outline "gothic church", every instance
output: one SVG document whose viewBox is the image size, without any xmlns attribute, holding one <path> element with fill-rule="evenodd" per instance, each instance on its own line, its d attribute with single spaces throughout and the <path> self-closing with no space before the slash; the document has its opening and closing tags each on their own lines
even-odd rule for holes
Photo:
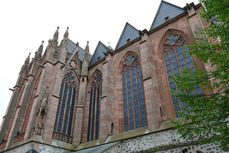
<svg viewBox="0 0 229 153">
<path fill-rule="evenodd" d="M 180 102 L 170 93 L 169 88 L 176 90 L 176 85 L 171 78 L 171 74 L 179 74 L 182 68 L 188 68 L 195 69 L 195 66 L 203 68 L 208 71 L 209 67 L 196 58 L 187 54 L 187 45 L 193 41 L 197 32 L 205 27 L 206 23 L 200 16 L 201 4 L 188 4 L 183 8 L 176 6 L 162 0 L 160 6 L 149 30 L 138 30 L 127 22 L 114 49 L 99 42 L 93 55 L 89 54 L 89 43 L 83 48 L 69 39 L 68 28 L 59 44 L 58 39 L 58 27 L 43 53 L 43 42 L 39 47 L 33 58 L 27 57 L 20 71 L 16 84 L 12 90 L 12 95 L 0 129 L 0 152 L 11 153 L 15 152 L 20 153 L 83 153 L 104 152 L 108 153 L 133 152 L 190 152 L 197 153 L 213 151 L 220 152 L 219 147 L 213 144 L 200 145 L 181 139 L 171 125 L 168 119 L 178 117 L 175 112 L 186 107 L 185 103 Z M 200 88 L 195 89 L 195 93 L 204 93 L 205 91 Z"/>
</svg>

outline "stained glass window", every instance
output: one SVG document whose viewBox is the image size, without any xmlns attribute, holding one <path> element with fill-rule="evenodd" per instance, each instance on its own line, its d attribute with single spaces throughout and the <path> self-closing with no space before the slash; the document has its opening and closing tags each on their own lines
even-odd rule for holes
<svg viewBox="0 0 229 153">
<path fill-rule="evenodd" d="M 122 83 L 123 97 L 124 125 L 124 129 L 125 131 L 137 128 L 143 127 L 147 125 L 146 110 L 144 97 L 142 77 L 141 69 L 138 58 L 137 57 L 132 55 L 128 55 L 124 61 L 123 65 L 122 76 Z"/>
<path fill-rule="evenodd" d="M 170 88 L 176 91 L 176 92 L 180 92 L 177 88 L 175 82 L 172 80 L 171 75 L 175 75 L 177 74 L 181 75 L 181 70 L 184 68 L 194 69 L 194 66 L 193 61 L 191 56 L 187 54 L 188 49 L 187 45 L 185 41 L 181 35 L 175 34 L 169 34 L 169 35 L 165 41 L 164 46 L 164 59 L 166 67 L 169 84 Z M 175 112 L 180 110 L 183 111 L 183 108 L 188 106 L 187 105 L 185 102 L 182 102 L 180 101 L 173 95 L 172 94 L 172 98 L 174 109 Z M 202 93 L 202 92 L 201 88 L 199 88 L 195 90 L 197 93 Z M 178 118 L 177 114 L 176 115 Z"/>
<path fill-rule="evenodd" d="M 102 88 L 102 73 L 99 71 L 95 71 L 95 72 L 92 78 L 90 94 L 89 108 L 88 125 L 87 137 L 87 141 L 90 141 L 98 139 L 99 133 L 99 125 L 100 107 L 101 98 Z"/>
<path fill-rule="evenodd" d="M 74 73 L 70 72 L 64 75 L 64 79 L 62 80 L 61 87 L 59 95 L 59 99 L 56 116 L 54 127 L 54 129 L 53 138 L 58 140 L 63 141 L 70 143 L 72 142 L 72 137 L 73 133 L 72 131 L 73 123 L 73 119 L 74 109 L 77 97 L 78 90 L 77 85 L 78 83 L 76 77 L 72 74 Z"/>
</svg>

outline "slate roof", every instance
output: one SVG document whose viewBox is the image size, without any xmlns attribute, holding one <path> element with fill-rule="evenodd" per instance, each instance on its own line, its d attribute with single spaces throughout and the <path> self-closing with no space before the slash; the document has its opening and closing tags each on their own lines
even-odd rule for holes
<svg viewBox="0 0 229 153">
<path fill-rule="evenodd" d="M 126 43 L 127 45 L 127 40 L 129 39 L 131 41 L 139 37 L 140 36 L 139 34 L 139 30 L 138 30 L 127 22 L 128 23 L 126 23 L 121 35 L 117 44 L 115 48 L 115 50 L 125 45 Z"/>
<path fill-rule="evenodd" d="M 152 24 L 150 30 L 153 29 L 162 24 L 165 23 L 165 18 L 168 17 L 169 17 L 169 20 L 183 13 L 184 12 L 186 11 L 182 8 L 167 2 L 163 1 L 161 1 L 161 3 L 156 14 Z"/>
<path fill-rule="evenodd" d="M 97 62 L 98 60 L 104 57 L 105 57 L 104 52 L 110 51 L 108 50 L 110 49 L 106 46 L 100 41 L 99 42 L 96 48 L 92 57 L 91 58 L 89 65 L 90 66 Z"/>
<path fill-rule="evenodd" d="M 72 40 L 68 39 L 68 51 L 69 53 L 73 53 L 76 46 L 76 45 Z M 79 46 L 78 47 L 78 55 L 80 60 L 82 61 L 82 60 L 84 56 L 84 49 Z M 91 57 L 91 54 L 89 54 L 89 61 Z"/>
</svg>

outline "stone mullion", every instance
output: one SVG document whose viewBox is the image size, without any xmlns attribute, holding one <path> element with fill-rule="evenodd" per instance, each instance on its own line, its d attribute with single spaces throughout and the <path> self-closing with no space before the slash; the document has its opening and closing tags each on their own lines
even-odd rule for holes
<svg viewBox="0 0 229 153">
<path fill-rule="evenodd" d="M 182 75 L 181 72 L 179 61 L 177 55 L 176 51 L 176 47 L 173 47 L 174 52 L 176 59 L 176 60 L 178 67 L 177 67 L 179 70 L 180 75 Z"/>
<path fill-rule="evenodd" d="M 60 119 L 60 115 L 63 101 L 64 95 L 63 97 L 64 93 L 66 84 L 66 82 L 64 82 L 62 94 L 61 92 L 61 99 L 59 104 L 57 104 L 61 106 L 60 107 L 58 114 L 55 115 L 58 115 L 56 122 L 57 122 L 56 124 L 57 128 L 56 126 L 56 132 L 60 133 L 58 131 L 58 127 Z"/>
<path fill-rule="evenodd" d="M 93 140 L 94 134 L 93 132 L 93 136 L 92 133 L 93 131 L 94 133 L 93 117 L 94 119 L 94 109 L 95 105 L 94 107 L 95 101 L 95 96 L 96 88 L 95 86 L 93 90 L 94 90 L 93 96 L 92 107 L 91 121 L 91 127 L 90 132 L 91 130 L 90 134 L 91 132 L 90 136 L 90 140 Z"/>
<path fill-rule="evenodd" d="M 77 109 L 76 105 L 77 106 L 78 92 L 77 87 L 74 87 L 73 87 L 72 91 L 73 89 L 73 93 L 74 95 L 74 88 L 75 88 L 75 100 L 71 102 L 73 103 L 74 102 L 73 110 L 73 114 L 71 115 L 73 115 L 72 119 L 72 123 L 71 128 L 70 135 L 73 136 L 74 127 L 75 123 Z M 72 96 L 73 99 L 73 95 Z"/>
<path fill-rule="evenodd" d="M 101 117 L 100 113 L 101 109 L 101 104 L 102 100 L 101 102 L 102 94 L 102 82 L 100 85 L 100 93 L 99 97 L 100 95 L 99 100 L 99 107 L 98 105 L 99 109 L 98 124 L 98 138 L 100 134 L 100 115 Z"/>
<path fill-rule="evenodd" d="M 69 110 L 68 115 L 67 122 L 66 131 L 66 135 L 68 135 L 68 130 L 70 118 L 71 108 L 73 95 L 74 89 L 73 85 L 72 85 L 68 88 L 72 87 L 71 92 L 72 94 L 70 98 L 69 108 L 68 112 Z M 70 92 L 70 91 L 69 90 L 69 92 Z M 71 136 L 71 133 L 70 134 Z"/>
<path fill-rule="evenodd" d="M 182 46 L 183 48 L 184 41 L 183 39 L 182 45 L 180 45 L 181 50 L 183 58 L 184 59 L 186 68 L 188 68 L 188 64 L 185 57 L 184 52 Z"/>
<path fill-rule="evenodd" d="M 171 68 L 173 75 L 175 75 L 173 68 L 172 62 L 171 59 L 170 54 L 168 54 L 169 59 Z M 176 83 L 174 81 L 175 87 L 176 92 L 178 92 Z M 182 107 L 179 100 L 179 104 L 181 111 L 182 109 Z M 170 77 L 170 76 L 169 75 L 169 77 Z"/>
<path fill-rule="evenodd" d="M 94 126 L 93 132 L 94 130 L 93 134 L 94 132 L 93 136 L 93 140 L 95 140 L 96 126 L 96 117 L 97 113 L 96 115 L 97 109 L 97 105 L 96 105 L 98 93 L 98 85 L 96 85 L 95 99 L 94 104 L 95 105 L 94 109 L 95 107 L 94 112 L 94 124 L 93 122 Z"/>
<path fill-rule="evenodd" d="M 67 109 L 67 103 L 69 96 L 69 89 L 70 85 L 69 87 L 69 82 L 67 82 L 68 86 L 67 91 L 65 102 L 65 106 L 63 116 L 61 128 L 61 133 L 65 132 L 64 131 L 64 122 Z"/>
<path fill-rule="evenodd" d="M 58 134 L 59 133 L 62 133 L 63 119 L 62 117 L 62 122 L 61 124 L 60 122 L 61 112 L 63 105 L 64 101 L 65 102 L 67 97 L 68 95 L 67 96 L 68 91 L 68 87 L 66 87 L 68 84 L 69 83 L 65 82 L 65 88 L 64 86 L 63 96 L 60 106 L 59 118 L 58 123 L 58 127 L 59 125 L 60 124 L 61 125 L 60 132 L 58 130 Z M 64 100 L 64 96 L 65 90 L 67 90 L 65 98 L 65 101 Z M 62 115 L 64 118 L 65 109 L 64 107 L 63 115 Z"/>
<path fill-rule="evenodd" d="M 131 92 L 132 98 L 131 96 L 132 101 L 133 113 L 134 127 L 135 128 L 136 128 L 136 124 L 135 115 L 134 102 L 134 94 L 133 83 L 132 70 L 132 65 L 130 68 L 130 74 L 131 88 Z M 133 63 L 132 62 L 132 64 L 133 64 Z"/>
<path fill-rule="evenodd" d="M 188 69 L 188 64 L 186 59 L 184 55 L 184 51 L 183 51 L 183 48 L 182 48 L 182 56 L 183 56 L 185 63 L 186 68 Z M 183 47 L 184 41 L 183 41 L 182 45 L 180 47 Z M 193 92 L 195 94 L 195 90 L 193 90 Z M 191 57 L 192 58 L 192 57 Z M 192 60 L 193 60 L 193 59 Z"/>
<path fill-rule="evenodd" d="M 127 77 L 127 72 L 125 71 L 126 87 L 125 86 L 126 90 L 126 104 L 127 108 L 128 120 L 128 131 L 130 129 L 130 125 L 129 112 L 129 105 L 128 94 L 127 81 L 128 80 Z M 128 68 L 127 69 L 128 71 Z"/>
<path fill-rule="evenodd" d="M 90 94 L 89 107 L 88 121 L 88 128 L 87 132 L 88 130 L 87 135 L 87 141 L 90 141 L 90 136 L 91 132 L 90 134 L 91 130 L 90 131 L 91 127 L 91 115 L 92 111 L 91 113 L 92 106 L 93 96 L 93 88 L 91 88 Z"/>
<path fill-rule="evenodd" d="M 98 138 L 99 134 L 99 121 L 100 107 L 100 92 L 101 88 L 100 90 L 101 86 L 100 88 L 101 85 L 100 83 L 97 88 L 98 88 L 100 89 L 97 89 L 97 97 L 96 108 L 96 112 L 95 127 L 95 140 L 96 138 L 96 133 L 98 133 L 97 136 Z M 97 124 L 96 123 L 98 123 L 98 127 Z"/>
<path fill-rule="evenodd" d="M 177 55 L 175 46 L 174 48 L 173 48 L 176 59 L 176 60 L 178 67 L 180 75 L 182 75 L 181 70 L 181 69 Z M 183 111 L 183 107 L 180 100 L 178 100 L 179 102 L 180 107 L 181 111 Z M 176 88 L 177 90 L 175 91 L 179 92 L 177 88 L 177 85 Z"/>
<path fill-rule="evenodd" d="M 184 54 L 183 48 L 183 44 L 186 42 L 183 40 L 181 45 L 179 45 L 181 49 L 183 59 L 184 59 L 185 62 L 185 66 L 188 70 L 188 64 Z M 195 95 L 195 90 L 193 92 Z M 183 111 L 183 106 L 182 109 Z M 192 57 L 191 56 L 191 58 L 192 58 Z"/>
<path fill-rule="evenodd" d="M 137 70 L 137 66 L 135 67 L 136 75 L 136 79 L 137 91 L 138 95 L 137 93 L 138 97 L 138 102 L 139 108 L 138 112 L 139 110 L 139 114 L 140 124 L 142 128 L 142 120 L 141 116 L 142 116 L 141 112 L 140 108 L 141 109 L 140 105 L 139 92 L 138 83 Z M 138 65 L 140 66 L 141 65 L 137 64 Z M 143 84 L 142 85 L 143 87 Z M 144 103 L 145 103 L 145 102 L 144 101 Z M 144 107 L 145 107 L 145 106 L 144 105 Z"/>
</svg>

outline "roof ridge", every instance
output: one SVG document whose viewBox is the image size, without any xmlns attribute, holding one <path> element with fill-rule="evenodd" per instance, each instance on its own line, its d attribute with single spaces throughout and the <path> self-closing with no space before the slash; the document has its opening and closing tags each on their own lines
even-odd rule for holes
<svg viewBox="0 0 229 153">
<path fill-rule="evenodd" d="M 185 10 L 181 7 L 176 5 L 166 1 L 162 0 L 161 2 L 164 2 L 170 5 L 174 6 L 183 10 Z"/>
<path fill-rule="evenodd" d="M 138 29 L 134 27 L 134 26 L 127 22 L 125 23 L 131 26 L 131 27 L 138 31 Z"/>
<path fill-rule="evenodd" d="M 163 0 L 161 0 L 159 7 L 158 7 L 156 15 L 155 15 L 152 23 L 150 27 L 150 31 L 151 29 L 154 24 L 160 10 L 163 3 L 167 4 L 174 7 L 184 10 L 183 8 L 176 5 Z"/>
<path fill-rule="evenodd" d="M 67 39 L 70 41 L 75 44 L 77 44 L 75 42 L 70 39 Z M 80 47 L 84 52 L 84 50 L 79 44 L 78 47 Z"/>
<path fill-rule="evenodd" d="M 107 51 L 110 49 L 105 45 L 104 44 L 104 43 L 100 42 L 102 41 L 99 41 L 92 56 L 90 60 L 89 65 L 90 65 L 94 57 L 98 51 L 99 44 L 100 45 L 102 45 L 105 49 Z"/>
<path fill-rule="evenodd" d="M 122 37 L 124 33 L 126 28 L 127 28 L 127 24 L 128 25 L 134 29 L 134 30 L 139 31 L 139 30 L 134 27 L 134 26 L 127 22 L 126 23 L 119 38 L 115 48 L 115 50 L 118 49 L 117 47 L 120 42 Z"/>
<path fill-rule="evenodd" d="M 103 42 L 99 41 L 107 50 L 108 52 L 110 50 Z"/>
</svg>

